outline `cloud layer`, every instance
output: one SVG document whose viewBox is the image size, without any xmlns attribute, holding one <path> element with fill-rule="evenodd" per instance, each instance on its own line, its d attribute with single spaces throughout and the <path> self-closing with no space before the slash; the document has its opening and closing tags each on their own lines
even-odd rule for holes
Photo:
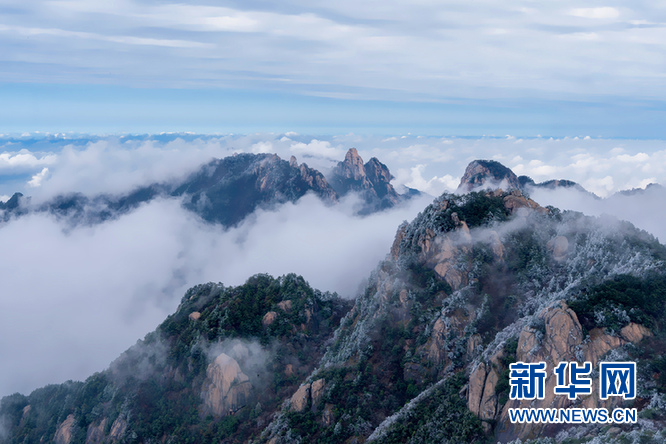
<svg viewBox="0 0 666 444">
<path fill-rule="evenodd" d="M 313 286 L 352 297 L 377 263 L 387 254 L 399 223 L 411 219 L 430 202 L 428 197 L 410 202 L 407 206 L 362 218 L 353 216 L 354 196 L 330 208 L 311 195 L 294 204 L 287 204 L 274 211 L 259 211 L 238 227 L 227 231 L 201 222 L 173 199 L 156 200 L 121 218 L 92 227 L 67 228 L 46 214 L 33 214 L 0 226 L 0 243 L 8 254 L 0 255 L 0 338 L 0 355 L 12 357 L 0 361 L 0 395 L 29 390 L 45 384 L 83 378 L 106 367 L 113 358 L 159 324 L 173 310 L 188 287 L 208 280 L 236 286 L 257 272 L 279 275 L 291 272 L 302 274 Z M 127 192 L 137 186 L 181 177 L 210 159 L 238 152 L 275 152 L 287 160 L 291 154 L 326 173 L 351 146 L 356 147 L 366 161 L 374 155 L 389 166 L 396 177 L 394 184 L 414 187 L 435 195 L 456 187 L 467 163 L 476 158 L 493 158 L 538 181 L 563 178 L 575 180 L 592 191 L 604 194 L 653 182 L 666 183 L 666 142 L 574 138 L 556 139 L 482 138 L 472 139 L 402 136 L 379 138 L 349 135 L 315 138 L 291 133 L 217 136 L 169 135 L 147 137 L 95 138 L 91 141 L 64 139 L 40 145 L 27 140 L 4 139 L 5 158 L 48 159 L 0 168 L 0 195 L 11 195 L 17 182 L 12 179 L 23 173 L 22 190 L 39 202 L 59 193 L 77 191 L 89 194 Z M 665 240 L 663 195 L 648 192 L 632 197 L 618 196 L 601 201 L 570 191 L 537 191 L 533 196 L 538 202 L 592 214 L 608 213 L 630 221 Z"/>
<path fill-rule="evenodd" d="M 614 2 L 583 8 L 575 1 L 548 2 L 516 1 L 506 4 L 487 1 L 471 3 L 458 0 L 413 2 L 403 0 L 359 2 L 345 1 L 331 2 L 294 0 L 277 4 L 253 1 L 212 6 L 207 2 L 172 3 L 125 0 L 106 4 L 81 0 L 31 0 L 0 9 L 0 42 L 4 49 L 3 62 L 12 69 L 3 70 L 0 81 L 65 82 L 93 84 L 107 83 L 137 86 L 252 88 L 288 91 L 330 97 L 377 99 L 439 100 L 454 97 L 481 99 L 513 97 L 548 99 L 610 97 L 665 99 L 666 89 L 661 77 L 666 13 L 656 4 L 648 2 Z"/>
<path fill-rule="evenodd" d="M 211 281 L 238 286 L 254 273 L 280 275 L 291 272 L 302 274 L 313 286 L 352 297 L 377 263 L 387 254 L 397 226 L 404 220 L 413 217 L 428 201 L 412 202 L 411 206 L 361 219 L 352 216 L 353 200 L 328 208 L 313 196 L 307 196 L 296 204 L 285 205 L 277 212 L 259 212 L 240 227 L 227 231 L 202 223 L 182 208 L 177 200 L 155 201 L 119 219 L 96 226 L 67 230 L 52 218 L 43 214 L 30 215 L 0 227 L 0 242 L 7 253 L 0 256 L 0 281 L 3 285 L 0 306 L 0 355 L 10 358 L 0 361 L 0 396 L 19 391 L 26 392 L 44 384 L 85 377 L 104 368 L 121 352 L 154 328 L 174 309 L 187 288 L 198 283 Z"/>
<path fill-rule="evenodd" d="M 0 194 L 9 195 L 20 190 L 43 200 L 58 193 L 81 192 L 88 194 L 128 192 L 138 186 L 177 179 L 191 172 L 214 157 L 224 157 L 237 152 L 273 152 L 286 159 L 293 155 L 303 162 L 326 173 L 339 161 L 350 147 L 356 147 L 365 161 L 374 156 L 387 164 L 396 178 L 393 185 L 413 187 L 433 195 L 455 190 L 467 164 L 476 159 L 493 159 L 501 162 L 519 175 L 528 175 L 538 182 L 553 179 L 570 179 L 602 197 L 620 190 L 643 187 L 650 183 L 666 183 L 666 141 L 654 140 L 603 139 L 588 137 L 542 138 L 492 137 L 466 138 L 407 135 L 386 138 L 351 134 L 335 136 L 315 137 L 293 133 L 280 134 L 258 133 L 259 134 L 202 136 L 183 134 L 143 137 L 130 136 L 87 139 L 83 136 L 77 139 L 56 137 L 46 145 L 29 146 L 22 138 L 0 139 L 0 149 L 5 151 L 0 157 Z M 21 186 L 7 179 L 26 173 L 28 177 Z M 2 159 L 15 159 L 20 157 L 28 161 L 2 165 Z M 26 186 L 28 179 L 41 186 L 30 188 Z"/>
</svg>

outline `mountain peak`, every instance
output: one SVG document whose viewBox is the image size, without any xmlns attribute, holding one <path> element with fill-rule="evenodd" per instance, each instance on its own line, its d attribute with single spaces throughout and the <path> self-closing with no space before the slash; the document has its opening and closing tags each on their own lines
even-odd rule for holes
<svg viewBox="0 0 666 444">
<path fill-rule="evenodd" d="M 345 155 L 345 160 L 339 163 L 336 169 L 337 174 L 345 178 L 357 181 L 362 181 L 366 177 L 363 160 L 355 148 L 350 148 Z"/>
<path fill-rule="evenodd" d="M 338 163 L 330 174 L 329 183 L 338 194 L 343 196 L 351 192 L 359 192 L 368 206 L 362 213 L 368 213 L 393 206 L 400 201 L 401 196 L 394 189 L 390 182 L 393 178 L 387 166 L 374 157 L 364 164 L 363 160 L 355 148 L 350 148 L 347 152 L 344 161 Z"/>
<path fill-rule="evenodd" d="M 521 189 L 520 183 L 518 178 L 512 170 L 506 167 L 499 162 L 492 160 L 473 160 L 467 167 L 459 185 L 458 189 L 465 192 L 468 192 L 478 188 L 500 188 L 506 191 L 517 190 Z"/>
</svg>

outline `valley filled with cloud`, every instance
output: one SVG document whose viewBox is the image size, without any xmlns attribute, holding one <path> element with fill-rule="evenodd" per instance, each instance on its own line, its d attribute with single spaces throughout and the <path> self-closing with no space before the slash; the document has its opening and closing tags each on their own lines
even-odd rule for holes
<svg viewBox="0 0 666 444">
<path fill-rule="evenodd" d="M 175 309 L 185 291 L 193 285 L 210 281 L 237 286 L 256 273 L 284 274 L 294 272 L 303 275 L 314 287 L 353 298 L 378 262 L 386 256 L 400 222 L 413 219 L 437 194 L 455 191 L 467 163 L 477 158 L 492 158 L 537 181 L 566 178 L 577 182 L 600 197 L 572 189 L 536 189 L 532 196 L 539 203 L 596 215 L 607 214 L 630 221 L 664 240 L 663 190 L 652 189 L 629 196 L 612 194 L 623 189 L 643 187 L 650 183 L 666 182 L 666 143 L 660 141 L 610 140 L 583 138 L 545 139 L 494 138 L 366 137 L 351 135 L 317 138 L 290 133 L 277 135 L 215 136 L 178 135 L 109 137 L 95 138 L 34 135 L 4 139 L 4 152 L 0 158 L 0 193 L 9 196 L 20 190 L 36 204 L 76 191 L 90 196 L 127 193 L 140 186 L 173 181 L 189 174 L 214 157 L 225 157 L 239 152 L 276 153 L 287 160 L 291 155 L 327 174 L 353 145 L 366 160 L 375 155 L 393 171 L 395 188 L 409 186 L 425 193 L 394 208 L 362 217 L 357 215 L 358 198 L 352 194 L 333 207 L 310 195 L 275 208 L 257 210 L 236 227 L 227 228 L 202 221 L 197 215 L 182 208 L 180 198 L 160 198 L 100 224 L 73 226 L 49 213 L 32 213 L 0 224 L 0 243 L 5 253 L 0 258 L 0 278 L 3 288 L 0 335 L 11 340 L 0 343 L 0 354 L 13 357 L 1 361 L 0 393 L 26 392 L 45 384 L 83 378 L 106 367 L 117 355 L 154 328 Z"/>
</svg>

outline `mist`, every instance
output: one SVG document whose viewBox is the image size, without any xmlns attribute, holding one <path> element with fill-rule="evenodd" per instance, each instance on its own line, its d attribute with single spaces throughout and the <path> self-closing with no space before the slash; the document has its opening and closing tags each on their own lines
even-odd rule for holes
<svg viewBox="0 0 666 444">
<path fill-rule="evenodd" d="M 325 206 L 316 196 L 307 195 L 294 204 L 286 204 L 273 211 L 259 210 L 238 227 L 229 230 L 201 222 L 197 216 L 183 209 L 178 199 L 162 199 L 151 202 L 120 218 L 90 227 L 67 228 L 48 214 L 33 214 L 11 221 L 0 228 L 0 242 L 5 253 L 0 258 L 0 278 L 2 293 L 0 306 L 0 396 L 18 392 L 26 393 L 45 384 L 84 378 L 107 367 L 118 355 L 155 328 L 166 316 L 174 311 L 186 290 L 193 285 L 210 281 L 239 286 L 255 273 L 269 273 L 276 276 L 292 272 L 300 274 L 316 289 L 338 292 L 342 297 L 353 298 L 366 277 L 387 254 L 398 225 L 404 220 L 411 220 L 431 199 L 415 199 L 401 207 L 362 218 L 353 215 L 357 200 L 353 195 L 334 206 Z"/>
<path fill-rule="evenodd" d="M 554 190 L 542 189 L 532 190 L 531 197 L 543 206 L 551 205 L 560 209 L 578 211 L 588 215 L 598 216 L 603 215 L 609 215 L 621 220 L 625 220 L 657 237 L 662 244 L 666 239 L 666 227 L 663 222 L 666 218 L 666 207 L 663 203 L 666 199 L 666 190 L 649 188 L 644 191 L 631 195 L 616 194 L 604 199 L 598 199 L 588 193 L 583 192 L 573 189 L 558 189 Z"/>
</svg>

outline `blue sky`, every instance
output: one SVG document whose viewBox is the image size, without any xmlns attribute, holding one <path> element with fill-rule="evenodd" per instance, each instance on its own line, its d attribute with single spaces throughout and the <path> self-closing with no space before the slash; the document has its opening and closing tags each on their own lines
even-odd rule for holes
<svg viewBox="0 0 666 444">
<path fill-rule="evenodd" d="M 76 131 L 98 133 L 181 131 L 209 132 L 296 131 L 313 134 L 341 134 L 350 131 L 368 134 L 484 135 L 491 134 L 664 138 L 665 106 L 664 57 L 666 8 L 650 2 L 538 2 L 523 0 L 501 3 L 486 1 L 360 1 L 209 2 L 202 0 L 175 3 L 138 0 L 103 2 L 84 0 L 29 0 L 21 2 L 0 1 L 0 132 L 49 131 Z"/>
</svg>

